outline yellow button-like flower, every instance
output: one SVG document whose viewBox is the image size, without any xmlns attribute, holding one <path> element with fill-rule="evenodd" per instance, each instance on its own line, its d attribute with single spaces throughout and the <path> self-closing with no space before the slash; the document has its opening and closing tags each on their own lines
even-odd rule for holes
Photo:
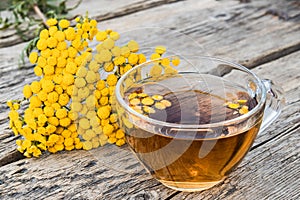
<svg viewBox="0 0 300 200">
<path fill-rule="evenodd" d="M 97 112 L 98 117 L 101 119 L 107 119 L 110 115 L 111 110 L 109 106 L 103 106 L 99 108 Z"/>
<path fill-rule="evenodd" d="M 159 101 L 167 107 L 170 107 L 171 106 L 171 102 L 167 100 L 161 100 L 163 101 Z"/>
<path fill-rule="evenodd" d="M 162 110 L 166 108 L 166 107 L 163 103 L 159 102 L 157 102 L 156 104 L 155 102 L 155 106 L 154 104 L 155 108 L 156 108 L 160 110 Z"/>
<path fill-rule="evenodd" d="M 46 132 L 49 134 L 51 134 L 55 132 L 56 130 L 56 126 L 49 124 L 48 124 L 46 128 Z"/>
<path fill-rule="evenodd" d="M 34 117 L 38 118 L 39 116 L 44 114 L 43 109 L 39 107 L 38 108 L 34 108 L 32 112 L 32 113 L 34 116 Z"/>
<path fill-rule="evenodd" d="M 125 144 L 125 140 L 124 139 L 120 139 L 116 141 L 116 145 L 119 146 L 121 146 Z"/>
<path fill-rule="evenodd" d="M 29 61 L 33 64 L 35 64 L 37 62 L 38 54 L 37 52 L 33 52 L 31 53 L 30 53 L 29 57 Z"/>
<path fill-rule="evenodd" d="M 63 108 L 59 109 L 58 109 L 55 114 L 58 119 L 62 119 L 66 117 L 67 115 L 67 110 Z"/>
<path fill-rule="evenodd" d="M 49 117 L 48 119 L 48 123 L 56 127 L 57 126 L 59 125 L 59 121 L 58 118 L 54 117 Z"/>
<path fill-rule="evenodd" d="M 116 143 L 117 139 L 114 137 L 109 137 L 108 142 L 108 143 L 112 144 Z"/>
<path fill-rule="evenodd" d="M 54 66 L 50 65 L 46 65 L 44 68 L 44 70 L 43 70 L 45 75 L 53 75 L 54 73 Z"/>
<path fill-rule="evenodd" d="M 67 40 L 69 41 L 73 41 L 74 40 L 76 36 L 76 32 L 74 28 L 73 27 L 69 27 L 65 30 L 64 31 L 65 35 Z"/>
<path fill-rule="evenodd" d="M 120 37 L 119 33 L 114 31 L 112 31 L 111 33 L 110 31 L 110 35 L 109 33 L 110 38 L 114 40 L 115 41 L 119 39 Z"/>
<path fill-rule="evenodd" d="M 53 18 L 51 18 L 47 20 L 46 23 L 48 26 L 55 26 L 57 24 L 57 20 Z"/>
<path fill-rule="evenodd" d="M 167 75 L 173 75 L 178 73 L 178 71 L 172 67 L 170 66 L 166 66 L 164 70 L 164 73 Z"/>
<path fill-rule="evenodd" d="M 103 126 L 103 132 L 105 135 L 109 135 L 113 133 L 114 129 L 114 127 L 110 124 L 106 124 L 108 125 Z"/>
<path fill-rule="evenodd" d="M 58 31 L 54 34 L 54 38 L 58 41 L 60 42 L 65 40 L 65 33 L 62 31 Z"/>
<path fill-rule="evenodd" d="M 228 103 L 228 107 L 232 109 L 237 109 L 241 106 L 237 103 L 230 103 L 232 102 Z"/>
<path fill-rule="evenodd" d="M 100 126 L 104 126 L 110 123 L 109 118 L 105 119 L 102 119 L 100 124 L 102 125 Z"/>
<path fill-rule="evenodd" d="M 36 76 L 42 76 L 43 72 L 42 68 L 38 66 L 35 66 L 34 68 L 34 72 Z"/>
<path fill-rule="evenodd" d="M 59 56 L 60 58 L 60 50 L 59 50 L 56 48 L 51 50 L 52 56 L 53 58 L 54 56 L 56 60 Z"/>
<path fill-rule="evenodd" d="M 131 53 L 130 50 L 128 46 L 123 46 L 125 47 L 121 47 L 121 56 L 125 57 L 126 59 L 130 54 Z"/>
<path fill-rule="evenodd" d="M 128 48 L 129 48 L 131 52 L 137 52 L 139 50 L 139 46 L 137 42 L 133 40 L 132 40 L 128 42 Z"/>
<path fill-rule="evenodd" d="M 86 142 L 82 142 L 82 148 L 85 150 L 91 150 L 93 147 L 92 142 L 88 141 L 84 141 Z"/>
<path fill-rule="evenodd" d="M 98 63 L 94 60 L 92 60 L 89 65 L 90 66 L 88 66 L 91 71 L 98 72 L 98 71 L 100 67 Z"/>
<path fill-rule="evenodd" d="M 47 39 L 49 36 L 48 30 L 46 29 L 42 29 L 44 30 L 40 31 L 39 37 L 45 39 Z"/>
<path fill-rule="evenodd" d="M 104 80 L 99 80 L 97 83 L 96 88 L 100 91 L 106 87 L 106 84 Z"/>
<path fill-rule="evenodd" d="M 98 62 L 107 62 L 111 61 L 112 57 L 112 53 L 107 49 L 102 49 L 104 50 L 100 50 L 98 60 Z"/>
<path fill-rule="evenodd" d="M 70 99 L 68 94 L 62 93 L 64 94 L 60 94 L 59 96 L 58 103 L 62 106 L 66 106 L 68 103 Z"/>
<path fill-rule="evenodd" d="M 68 137 L 68 138 L 65 139 L 64 144 L 65 146 L 69 146 L 73 145 L 74 141 L 73 138 Z"/>
<path fill-rule="evenodd" d="M 88 140 L 87 141 L 92 139 L 92 138 L 96 136 L 96 134 L 93 130 L 89 129 L 90 130 L 86 130 L 86 131 L 82 136 L 84 140 Z"/>
<path fill-rule="evenodd" d="M 118 80 L 117 78 L 118 77 L 113 74 L 109 74 L 107 77 L 106 81 L 109 86 L 115 86 L 116 85 Z M 105 95 L 101 94 L 104 96 L 107 96 Z M 102 91 L 101 92 L 102 94 Z"/>
<path fill-rule="evenodd" d="M 38 122 L 42 127 L 47 121 L 47 116 L 43 114 L 39 114 L 41 115 L 38 115 L 37 119 L 38 117 Z"/>
<path fill-rule="evenodd" d="M 146 62 L 146 56 L 143 54 L 138 54 L 139 58 L 139 64 Z"/>
<path fill-rule="evenodd" d="M 71 119 L 67 117 L 59 120 L 59 124 L 63 127 L 68 127 L 71 123 Z"/>
<path fill-rule="evenodd" d="M 40 82 L 36 81 L 33 81 L 30 86 L 31 90 L 34 94 L 36 94 L 41 90 L 41 86 Z"/>
<path fill-rule="evenodd" d="M 41 56 L 45 58 L 49 58 L 52 54 L 52 51 L 48 48 L 45 49 L 41 51 L 40 52 Z"/>
<path fill-rule="evenodd" d="M 98 33 L 96 35 L 96 40 L 100 41 L 104 41 L 107 37 L 107 33 L 104 31 L 98 31 Z"/>
<path fill-rule="evenodd" d="M 167 67 L 165 66 L 169 66 L 171 61 L 170 60 L 169 58 L 163 58 L 161 61 L 161 65 Z"/>
<path fill-rule="evenodd" d="M 52 143 L 56 143 L 59 139 L 59 136 L 56 134 L 51 134 L 48 139 L 48 141 Z"/>
<path fill-rule="evenodd" d="M 161 75 L 162 73 L 162 67 L 158 65 L 154 65 L 150 70 L 150 71 L 149 75 L 153 77 L 157 77 Z"/>
<path fill-rule="evenodd" d="M 248 107 L 249 106 L 244 106 L 246 105 L 242 106 L 243 107 L 239 109 L 239 113 L 243 115 L 244 114 L 245 114 L 249 112 Z"/>
<path fill-rule="evenodd" d="M 117 57 L 116 56 L 113 60 L 114 65 L 119 66 L 125 63 L 126 62 L 125 57 L 121 56 Z"/>
<path fill-rule="evenodd" d="M 47 40 L 49 39 L 46 39 L 40 38 L 38 41 L 36 46 L 38 50 L 43 50 L 47 48 Z"/>
<path fill-rule="evenodd" d="M 68 73 L 64 73 L 62 84 L 66 85 L 67 86 L 72 85 L 74 82 L 74 76 L 73 75 Z"/>
<path fill-rule="evenodd" d="M 67 43 L 65 41 L 62 41 L 58 42 L 56 49 L 57 47 L 57 50 L 62 51 L 67 49 Z M 63 57 L 65 57 L 64 55 Z"/>
<path fill-rule="evenodd" d="M 150 97 L 145 97 L 147 98 L 143 98 L 141 101 L 142 104 L 145 105 L 149 106 L 153 104 L 154 104 L 154 100 Z"/>
<path fill-rule="evenodd" d="M 52 107 L 56 110 L 61 109 L 61 105 L 58 103 L 55 103 L 51 104 L 51 106 Z"/>
<path fill-rule="evenodd" d="M 29 85 L 25 85 L 23 89 L 23 93 L 24 97 L 28 99 L 29 98 L 32 96 L 32 91 L 30 86 Z"/>
<path fill-rule="evenodd" d="M 83 144 L 84 143 L 80 142 L 75 144 L 75 148 L 78 149 L 78 150 L 83 148 Z"/>
<path fill-rule="evenodd" d="M 65 148 L 63 144 L 55 144 L 54 147 L 57 151 L 61 151 L 65 149 L 63 148 Z"/>
<path fill-rule="evenodd" d="M 32 96 L 30 99 L 30 107 L 33 108 L 37 108 L 41 106 L 42 104 L 41 100 L 36 96 Z"/>
<path fill-rule="evenodd" d="M 68 50 L 68 54 L 70 58 L 72 58 L 76 57 L 76 56 L 78 52 L 74 47 L 70 47 L 66 50 Z"/>
<path fill-rule="evenodd" d="M 18 112 L 14 110 L 12 110 L 9 112 L 9 116 L 10 120 L 14 121 L 18 120 L 19 116 Z"/>
<path fill-rule="evenodd" d="M 180 59 L 178 57 L 174 57 L 172 60 L 172 64 L 175 66 L 178 66 L 180 63 Z"/>
<path fill-rule="evenodd" d="M 49 36 L 52 36 L 53 38 L 54 35 L 58 30 L 57 26 L 51 26 L 50 28 L 49 26 L 48 33 L 49 31 Z"/>
<path fill-rule="evenodd" d="M 37 64 L 39 66 L 42 68 L 47 64 L 47 60 L 43 57 L 39 56 L 41 57 L 38 57 Z"/>
<path fill-rule="evenodd" d="M 54 90 L 54 86 L 55 87 L 53 82 L 50 80 L 43 80 L 41 81 L 42 89 L 47 93 L 48 93 Z"/>
<path fill-rule="evenodd" d="M 85 130 L 90 128 L 90 124 L 89 120 L 85 118 L 81 118 L 79 121 L 79 127 L 83 129 L 85 129 Z"/>
<path fill-rule="evenodd" d="M 70 22 L 68 20 L 64 19 L 63 19 L 59 21 L 59 26 L 63 29 L 68 28 L 70 26 Z"/>
<path fill-rule="evenodd" d="M 49 106 L 45 106 L 43 110 L 45 115 L 48 117 L 50 117 L 54 116 L 54 109 L 53 108 Z"/>
<path fill-rule="evenodd" d="M 106 87 L 102 89 L 101 92 L 101 96 L 108 96 L 109 94 L 109 89 Z"/>
<path fill-rule="evenodd" d="M 71 74 L 75 74 L 77 71 L 77 65 L 73 62 L 68 62 L 66 65 L 66 72 L 70 73 Z"/>
<path fill-rule="evenodd" d="M 131 53 L 128 58 L 128 61 L 130 65 L 134 65 L 138 63 L 139 57 L 137 54 L 133 53 Z"/>
<path fill-rule="evenodd" d="M 94 83 L 96 80 L 96 73 L 93 71 L 88 71 L 86 77 L 87 78 L 85 78 L 87 83 Z"/>
<path fill-rule="evenodd" d="M 160 54 L 156 53 L 155 53 L 151 55 L 150 59 L 153 60 L 158 59 L 162 56 Z"/>
<path fill-rule="evenodd" d="M 42 134 L 40 135 L 45 135 L 46 133 L 46 129 L 43 127 L 38 127 L 37 129 L 37 133 Z"/>
<path fill-rule="evenodd" d="M 118 46 L 114 46 L 111 50 L 113 56 L 117 57 L 121 55 L 121 48 Z"/>
<path fill-rule="evenodd" d="M 55 48 L 57 46 L 58 42 L 58 40 L 54 37 L 49 37 L 46 41 L 48 47 L 51 48 Z"/>
<path fill-rule="evenodd" d="M 157 46 L 155 49 L 155 51 L 156 53 L 161 55 L 161 54 L 165 53 L 166 49 L 166 47 L 162 46 Z"/>
<path fill-rule="evenodd" d="M 58 93 L 55 91 L 48 93 L 47 98 L 49 103 L 50 102 L 52 104 L 58 101 L 58 97 L 59 97 Z"/>
<path fill-rule="evenodd" d="M 116 131 L 116 138 L 119 139 L 124 138 L 125 137 L 125 133 L 120 129 Z"/>
</svg>

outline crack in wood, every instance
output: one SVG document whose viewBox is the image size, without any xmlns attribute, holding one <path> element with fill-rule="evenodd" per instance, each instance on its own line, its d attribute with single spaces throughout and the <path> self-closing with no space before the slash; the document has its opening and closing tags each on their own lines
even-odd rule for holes
<svg viewBox="0 0 300 200">
<path fill-rule="evenodd" d="M 274 51 L 267 52 L 259 56 L 249 60 L 241 61 L 239 63 L 244 66 L 250 69 L 252 69 L 260 65 L 262 65 L 271 62 L 280 58 L 288 55 L 300 50 L 300 42 L 297 42 L 297 43 L 284 47 L 278 49 L 272 50 Z"/>
<path fill-rule="evenodd" d="M 126 7 L 121 8 L 113 12 L 107 13 L 103 15 L 97 16 L 94 18 L 98 21 L 102 21 L 109 20 L 111 19 L 120 17 L 134 13 L 135 13 L 149 9 L 166 4 L 174 3 L 182 1 L 187 1 L 185 0 L 160 0 L 158 1 L 145 1 L 132 4 Z"/>
<path fill-rule="evenodd" d="M 13 150 L 4 157 L 0 159 L 0 167 L 4 166 L 9 164 L 23 159 L 26 158 L 24 155 L 17 150 Z"/>
<path fill-rule="evenodd" d="M 283 136 L 287 134 L 285 133 L 290 133 L 295 132 L 300 128 L 300 124 L 297 124 L 290 128 L 285 130 L 284 132 L 280 132 L 272 137 L 268 139 L 267 139 L 260 143 L 253 146 L 251 146 L 253 147 L 249 150 L 252 151 L 263 145 L 272 141 L 279 138 L 281 136 Z"/>
</svg>

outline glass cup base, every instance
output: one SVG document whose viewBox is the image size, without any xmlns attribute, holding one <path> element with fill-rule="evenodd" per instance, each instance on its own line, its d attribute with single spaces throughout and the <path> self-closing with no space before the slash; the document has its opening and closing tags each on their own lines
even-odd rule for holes
<svg viewBox="0 0 300 200">
<path fill-rule="evenodd" d="M 174 190 L 185 192 L 194 192 L 206 190 L 222 182 L 225 179 L 223 179 L 218 181 L 204 182 L 177 182 L 171 181 L 157 180 L 161 183 L 167 187 L 168 187 Z"/>
</svg>

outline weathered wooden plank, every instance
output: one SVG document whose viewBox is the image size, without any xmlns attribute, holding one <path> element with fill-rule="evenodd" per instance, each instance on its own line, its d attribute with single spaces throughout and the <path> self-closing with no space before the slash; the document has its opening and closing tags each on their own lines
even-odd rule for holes
<svg viewBox="0 0 300 200">
<path fill-rule="evenodd" d="M 127 194 L 141 194 L 145 193 L 151 195 L 158 196 L 159 193 L 162 199 L 166 197 L 174 191 L 161 187 L 158 182 L 152 179 L 149 175 L 145 174 L 142 168 L 136 169 L 134 174 L 128 174 L 112 170 L 113 166 L 109 166 L 102 163 L 98 155 L 111 154 L 111 150 L 107 148 L 100 148 L 90 151 L 65 152 L 58 154 L 46 156 L 39 159 L 21 160 L 1 168 L 0 179 L 0 189 L 1 197 L 5 199 L 13 198 L 18 199 L 26 198 L 31 196 L 40 199 L 48 198 L 63 199 L 71 199 L 75 198 L 84 199 L 121 199 L 129 197 Z M 127 159 L 120 157 L 120 162 Z M 106 157 L 107 161 L 110 158 Z"/>
<path fill-rule="evenodd" d="M 85 0 L 75 9 L 69 12 L 69 16 L 72 17 L 79 15 L 85 15 L 87 11 L 90 17 L 94 17 L 98 20 L 102 21 L 125 15 L 143 10 L 144 10 L 165 4 L 174 3 L 172 2 L 183 1 L 181 0 L 134 0 L 128 1 L 124 0 L 112 1 L 104 1 L 106 0 L 98 1 Z M 19 36 L 14 28 L 10 28 L 0 32 L 0 47 L 4 47 L 14 45 L 23 42 L 23 39 Z M 33 39 L 32 31 L 36 29 L 36 27 L 31 27 L 27 31 L 24 26 L 24 36 L 29 39 Z M 70 7 L 73 7 L 77 2 L 68 2 L 68 6 L 70 3 Z"/>
<path fill-rule="evenodd" d="M 274 122 L 267 130 L 259 135 L 255 142 L 254 146 L 241 164 L 229 177 L 222 185 L 213 188 L 207 191 L 192 194 L 180 193 L 176 195 L 173 199 L 299 199 L 300 196 L 298 192 L 300 185 L 299 179 L 300 177 L 299 173 L 300 160 L 299 162 L 300 150 L 299 146 L 300 136 L 298 133 L 300 132 L 300 101 L 299 76 L 300 72 L 299 63 L 300 52 L 298 52 L 261 66 L 257 67 L 253 71 L 263 77 L 275 80 L 282 86 L 286 93 L 286 100 L 287 104 L 284 109 L 279 119 Z"/>
<path fill-rule="evenodd" d="M 290 53 L 300 49 L 299 38 L 299 5 L 292 4 L 294 1 L 287 2 L 285 1 L 253 1 L 247 4 L 239 4 L 235 1 L 213 1 L 209 0 L 201 1 L 190 0 L 169 5 L 164 5 L 153 9 L 114 19 L 99 24 L 104 28 L 111 28 L 118 31 L 130 33 L 131 37 L 136 38 L 144 37 L 142 47 L 152 47 L 158 44 L 163 44 L 177 53 L 184 54 L 196 54 L 220 56 L 228 59 L 246 63 L 250 61 L 249 66 L 253 65 L 251 60 L 257 58 L 262 61 L 261 55 L 267 57 L 270 53 L 273 60 L 281 54 L 273 55 L 278 50 L 283 53 L 287 47 L 294 46 L 287 52 Z M 289 12 L 290 18 L 287 22 L 277 18 L 266 14 L 270 7 Z M 181 36 L 174 32 L 180 32 L 186 35 Z"/>
</svg>

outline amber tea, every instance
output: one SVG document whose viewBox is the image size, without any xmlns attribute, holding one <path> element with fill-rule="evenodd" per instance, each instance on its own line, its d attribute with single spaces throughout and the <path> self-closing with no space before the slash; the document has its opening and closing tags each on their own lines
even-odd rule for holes
<svg viewBox="0 0 300 200">
<path fill-rule="evenodd" d="M 159 125 L 153 127 L 143 119 L 132 119 L 133 127 L 127 129 L 127 142 L 138 158 L 141 162 L 152 175 L 161 182 L 169 187 L 186 191 L 202 190 L 209 188 L 222 181 L 239 163 L 248 151 L 254 140 L 258 132 L 262 119 L 262 113 L 258 114 L 253 123 L 247 121 L 242 119 L 233 124 L 222 123 L 247 114 L 257 105 L 256 97 L 240 85 L 232 83 L 222 78 L 209 75 L 190 73 L 161 77 L 159 79 L 143 81 L 134 84 L 126 91 L 124 99 L 131 108 L 149 119 L 164 122 Z M 204 128 L 200 126 L 209 124 L 211 125 Z M 172 124 L 172 126 L 168 126 L 163 123 Z M 180 125 L 186 125 L 183 129 Z M 194 125 L 200 125 L 195 128 Z"/>
</svg>

